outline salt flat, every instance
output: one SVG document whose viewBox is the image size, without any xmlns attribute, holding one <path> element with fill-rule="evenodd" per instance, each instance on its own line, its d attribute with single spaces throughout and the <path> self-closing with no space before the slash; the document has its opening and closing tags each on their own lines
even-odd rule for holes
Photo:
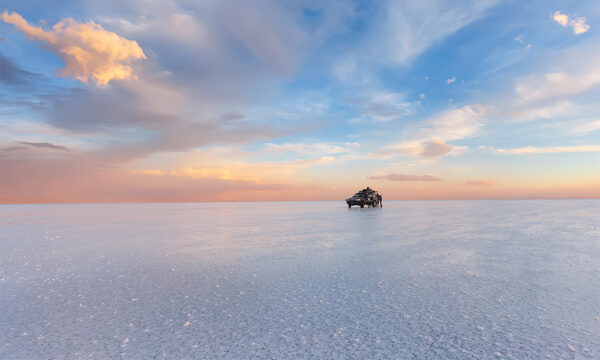
<svg viewBox="0 0 600 360">
<path fill-rule="evenodd" d="M 0 208 L 0 359 L 473 359 L 600 359 L 600 200 L 523 200 L 519 201 L 384 201 L 384 209 L 347 209 L 344 202 L 202 203 L 53 205 L 5 205 Z"/>
</svg>

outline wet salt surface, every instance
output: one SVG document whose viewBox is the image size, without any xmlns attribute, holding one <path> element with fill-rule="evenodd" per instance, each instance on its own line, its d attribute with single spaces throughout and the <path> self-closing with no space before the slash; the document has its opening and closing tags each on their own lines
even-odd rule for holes
<svg viewBox="0 0 600 360">
<path fill-rule="evenodd" d="M 600 359 L 600 201 L 588 200 L 538 201 L 386 201 L 384 209 L 348 209 L 340 202 L 290 203 L 230 203 L 2 206 L 0 214 L 0 359 L 318 359 Z"/>
</svg>

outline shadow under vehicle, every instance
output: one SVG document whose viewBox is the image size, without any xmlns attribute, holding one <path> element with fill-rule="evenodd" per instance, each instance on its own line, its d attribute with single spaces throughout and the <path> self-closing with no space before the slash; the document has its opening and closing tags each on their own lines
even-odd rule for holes
<svg viewBox="0 0 600 360">
<path fill-rule="evenodd" d="M 357 205 L 363 208 L 366 206 L 374 207 L 378 207 L 380 204 L 379 199 L 378 192 L 374 190 L 369 187 L 361 190 L 351 197 L 346 199 L 346 203 L 350 209 L 353 205 Z"/>
</svg>

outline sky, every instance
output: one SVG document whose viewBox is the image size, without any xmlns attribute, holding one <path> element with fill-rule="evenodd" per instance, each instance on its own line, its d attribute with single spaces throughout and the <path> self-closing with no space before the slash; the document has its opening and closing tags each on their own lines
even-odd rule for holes
<svg viewBox="0 0 600 360">
<path fill-rule="evenodd" d="M 0 203 L 341 200 L 370 185 L 388 199 L 600 198 L 600 8 L 595 1 L 503 1 L 499 0 L 333 1 L 135 0 L 127 1 L 57 0 L 53 1 L 3 0 L 0 27 Z"/>
</svg>

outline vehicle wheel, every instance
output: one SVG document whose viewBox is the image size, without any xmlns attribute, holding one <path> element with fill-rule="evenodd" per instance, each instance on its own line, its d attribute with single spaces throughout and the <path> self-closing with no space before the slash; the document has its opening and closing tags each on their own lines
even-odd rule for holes
<svg viewBox="0 0 600 360">
<path fill-rule="evenodd" d="M 351 208 L 351 204 L 348 204 L 348 208 Z"/>
<path fill-rule="evenodd" d="M 360 207 L 363 208 L 364 208 L 364 204 L 360 204 Z"/>
</svg>

